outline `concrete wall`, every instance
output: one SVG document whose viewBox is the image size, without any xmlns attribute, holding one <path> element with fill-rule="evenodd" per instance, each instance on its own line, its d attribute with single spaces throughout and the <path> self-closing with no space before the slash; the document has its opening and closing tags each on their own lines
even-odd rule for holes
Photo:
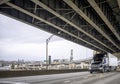
<svg viewBox="0 0 120 84">
<path fill-rule="evenodd" d="M 27 76 L 40 75 L 54 74 L 65 73 L 76 72 L 89 71 L 86 69 L 75 69 L 73 70 L 37 70 L 39 71 L 35 70 L 31 70 L 21 71 L 0 71 L 0 78 L 7 77 L 14 77 Z"/>
</svg>

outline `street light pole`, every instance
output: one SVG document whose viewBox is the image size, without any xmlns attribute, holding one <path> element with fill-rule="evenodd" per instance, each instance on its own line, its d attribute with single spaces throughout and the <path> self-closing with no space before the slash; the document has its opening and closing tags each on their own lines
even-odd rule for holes
<svg viewBox="0 0 120 84">
<path fill-rule="evenodd" d="M 49 63 L 48 56 L 48 45 L 51 39 L 54 35 L 51 35 L 50 37 L 46 39 L 46 69 L 48 69 L 48 61 Z M 61 34 L 61 32 L 56 33 L 59 34 Z"/>
<path fill-rule="evenodd" d="M 46 69 L 48 69 L 48 60 L 49 62 L 48 57 L 48 44 L 50 40 L 54 35 L 51 35 L 50 37 L 46 39 Z"/>
<path fill-rule="evenodd" d="M 48 69 L 48 40 L 46 38 L 46 69 Z"/>
</svg>

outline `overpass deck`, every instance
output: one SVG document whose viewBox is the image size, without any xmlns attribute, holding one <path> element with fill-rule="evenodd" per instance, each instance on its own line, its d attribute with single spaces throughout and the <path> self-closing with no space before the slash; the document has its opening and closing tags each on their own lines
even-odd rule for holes
<svg viewBox="0 0 120 84">
<path fill-rule="evenodd" d="M 108 52 L 112 53 L 116 53 L 120 52 L 120 0 L 0 0 L 0 13 L 11 17 L 26 23 L 34 26 L 45 31 L 49 32 L 66 39 L 72 41 L 76 43 L 92 49 L 98 51 Z M 58 32 L 61 32 L 59 35 Z"/>
</svg>

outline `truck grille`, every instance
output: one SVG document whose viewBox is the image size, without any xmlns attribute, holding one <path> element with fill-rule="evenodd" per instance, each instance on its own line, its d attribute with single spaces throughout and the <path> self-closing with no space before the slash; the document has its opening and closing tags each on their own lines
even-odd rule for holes
<svg viewBox="0 0 120 84">
<path fill-rule="evenodd" d="M 98 65 L 92 65 L 91 68 L 94 69 L 98 69 Z"/>
</svg>

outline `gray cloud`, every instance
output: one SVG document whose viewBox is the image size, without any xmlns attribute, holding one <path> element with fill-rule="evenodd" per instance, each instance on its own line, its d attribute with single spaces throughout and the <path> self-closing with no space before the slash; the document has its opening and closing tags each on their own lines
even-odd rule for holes
<svg viewBox="0 0 120 84">
<path fill-rule="evenodd" d="M 0 60 L 4 59 L 5 60 L 15 60 L 19 59 L 32 60 L 44 60 L 45 58 L 45 42 L 46 40 L 51 34 L 48 33 L 36 28 L 18 21 L 12 19 L 0 14 Z M 91 50 L 84 47 L 71 42 L 65 40 L 56 36 L 54 36 L 49 44 L 49 55 L 53 56 L 52 57 L 52 59 L 57 58 L 69 58 L 70 56 L 70 50 L 73 49 L 74 49 L 74 59 L 82 59 L 88 57 L 90 57 L 92 55 L 92 51 Z M 89 53 L 87 55 L 86 51 L 86 49 Z"/>
<path fill-rule="evenodd" d="M 8 42 L 11 43 L 15 43 L 13 42 L 18 43 L 40 43 L 45 42 L 46 38 L 48 38 L 51 34 L 48 33 L 40 30 L 40 29 L 35 28 L 29 25 L 23 23 L 16 20 L 12 19 L 0 14 L 0 20 L 1 18 L 0 23 L 0 40 L 4 43 Z M 63 39 L 56 37 L 54 37 L 53 40 L 61 40 L 59 39 L 63 40 Z"/>
</svg>

